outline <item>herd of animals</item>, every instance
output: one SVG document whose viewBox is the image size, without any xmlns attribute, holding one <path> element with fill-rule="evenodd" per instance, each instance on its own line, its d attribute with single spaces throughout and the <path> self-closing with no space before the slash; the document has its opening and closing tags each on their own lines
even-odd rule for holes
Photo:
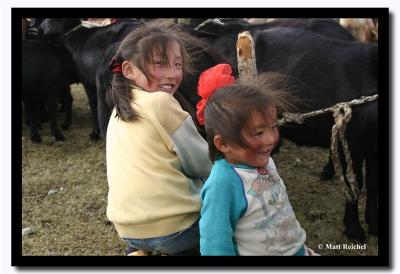
<svg viewBox="0 0 400 274">
<path fill-rule="evenodd" d="M 304 113 L 332 106 L 339 102 L 346 102 L 365 96 L 378 94 L 378 19 L 359 19 L 299 18 L 259 19 L 234 19 L 224 18 L 209 20 L 194 18 L 190 20 L 175 20 L 181 27 L 198 39 L 188 47 L 193 61 L 194 72 L 191 78 L 183 82 L 175 97 L 191 115 L 200 98 L 197 94 L 197 81 L 201 72 L 219 63 L 229 63 L 236 69 L 236 40 L 240 32 L 249 31 L 254 41 L 258 73 L 274 71 L 288 76 L 291 95 L 299 99 L 297 106 L 298 112 Z M 92 128 L 90 139 L 105 138 L 109 118 L 113 107 L 108 97 L 111 75 L 108 65 L 117 47 L 126 34 L 145 23 L 147 18 L 115 18 L 104 23 L 91 23 L 89 19 L 71 18 L 36 18 L 28 20 L 22 18 L 22 96 L 31 142 L 40 142 L 40 121 L 46 118 L 50 124 L 51 133 L 57 141 L 66 140 L 57 123 L 56 115 L 60 103 L 66 115 L 61 128 L 65 130 L 71 125 L 72 98 L 70 88 L 71 83 L 81 83 L 84 87 L 89 102 Z M 352 117 L 347 127 L 346 135 L 356 180 L 359 188 L 366 187 L 366 202 L 365 219 L 370 233 L 378 235 L 378 100 L 353 107 Z M 306 120 L 302 124 L 290 123 L 280 127 L 281 136 L 294 142 L 298 145 L 330 147 L 332 126 L 334 122 L 331 114 L 324 114 Z M 366 235 L 360 223 L 358 211 L 358 199 L 346 199 L 344 221 L 346 237 L 359 242 L 366 242 Z M 327 158 L 328 162 L 321 176 L 326 179 L 331 178 L 334 174 L 331 160 Z M 347 168 L 343 151 L 340 155 L 344 174 Z M 204 135 L 203 129 L 198 125 L 199 131 Z M 362 169 L 365 162 L 365 175 Z"/>
</svg>

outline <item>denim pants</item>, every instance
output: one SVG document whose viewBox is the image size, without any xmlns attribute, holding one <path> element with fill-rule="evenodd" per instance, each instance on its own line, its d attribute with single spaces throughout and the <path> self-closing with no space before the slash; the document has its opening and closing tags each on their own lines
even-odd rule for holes
<svg viewBox="0 0 400 274">
<path fill-rule="evenodd" d="M 121 238 L 126 242 L 132 247 L 154 254 L 163 254 L 173 256 L 200 256 L 199 247 L 200 238 L 199 233 L 199 221 L 196 221 L 195 223 L 181 231 L 173 233 L 169 235 L 160 237 L 152 238 L 139 239 L 127 238 Z"/>
</svg>

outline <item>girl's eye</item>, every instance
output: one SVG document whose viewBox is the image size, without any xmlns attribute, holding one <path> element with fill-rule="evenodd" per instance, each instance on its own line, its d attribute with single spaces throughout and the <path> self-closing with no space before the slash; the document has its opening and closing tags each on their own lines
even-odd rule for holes
<svg viewBox="0 0 400 274">
<path fill-rule="evenodd" d="M 182 63 L 176 63 L 175 66 L 179 68 L 182 68 L 183 67 Z"/>
<path fill-rule="evenodd" d="M 154 63 L 157 65 L 164 65 L 165 64 L 164 61 L 155 61 Z"/>
</svg>

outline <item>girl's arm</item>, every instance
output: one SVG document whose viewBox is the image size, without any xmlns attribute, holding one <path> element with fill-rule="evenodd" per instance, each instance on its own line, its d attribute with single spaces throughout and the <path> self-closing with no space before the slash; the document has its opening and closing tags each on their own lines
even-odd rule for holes
<svg viewBox="0 0 400 274">
<path fill-rule="evenodd" d="M 238 255 L 237 246 L 235 240 L 235 233 L 236 225 L 242 215 L 243 216 L 247 208 L 247 204 L 244 195 L 242 183 L 238 175 L 229 167 L 223 167 L 215 166 L 209 178 L 205 184 L 201 195 L 203 204 L 202 206 L 200 224 L 200 246 L 201 256 L 214 255 L 233 256 Z"/>
<path fill-rule="evenodd" d="M 196 178 L 194 179 L 200 178 L 203 182 L 209 176 L 212 164 L 208 155 L 208 145 L 198 132 L 190 115 L 185 111 L 181 107 L 174 97 L 172 95 L 162 92 L 152 93 L 154 118 L 152 117 L 154 124 L 170 150 L 175 151 L 181 163 L 183 172 L 187 177 Z"/>
<path fill-rule="evenodd" d="M 212 164 L 209 158 L 208 151 L 208 144 L 201 136 L 198 132 L 190 115 L 188 115 L 171 137 L 173 141 L 174 145 L 174 149 L 178 156 L 181 161 L 183 170 L 185 174 L 189 177 L 200 178 L 204 180 L 209 176 Z"/>
</svg>

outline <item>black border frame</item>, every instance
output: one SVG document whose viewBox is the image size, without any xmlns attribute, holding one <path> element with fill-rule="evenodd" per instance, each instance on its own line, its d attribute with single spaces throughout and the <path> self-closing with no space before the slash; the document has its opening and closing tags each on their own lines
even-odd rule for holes
<svg viewBox="0 0 400 274">
<path fill-rule="evenodd" d="M 389 60 L 389 32 L 392 19 L 388 8 L 224 8 L 219 8 L 51 8 L 11 8 L 12 52 L 12 157 L 12 247 L 11 266 L 49 266 L 53 267 L 70 266 L 114 266 L 159 267 L 171 266 L 190 267 L 205 267 L 209 266 L 230 267 L 251 267 L 255 268 L 263 266 L 273 267 L 322 266 L 336 267 L 353 266 L 363 267 L 378 266 L 390 267 L 393 246 L 389 246 L 389 239 L 393 239 L 390 228 L 393 222 L 390 206 L 393 197 L 389 195 L 389 189 L 393 189 L 392 185 L 390 148 L 391 140 L 389 135 L 391 122 L 390 113 L 393 108 L 391 97 L 390 75 L 393 65 Z M 379 220 L 380 227 L 378 249 L 378 256 L 363 256 L 341 257 L 333 256 L 311 257 L 275 257 L 271 260 L 266 257 L 201 257 L 181 260 L 174 257 L 142 257 L 100 256 L 22 256 L 22 199 L 21 157 L 22 153 L 20 143 L 22 135 L 21 130 L 20 78 L 21 66 L 20 58 L 21 46 L 20 40 L 21 34 L 21 17 L 140 17 L 135 15 L 146 18 L 185 17 L 200 17 L 265 18 L 272 17 L 331 18 L 351 17 L 358 18 L 379 18 L 379 88 L 380 92 L 379 107 L 379 125 L 380 129 L 379 144 L 379 161 L 380 177 L 382 182 L 389 182 L 379 186 L 379 195 L 380 199 Z"/>
</svg>

